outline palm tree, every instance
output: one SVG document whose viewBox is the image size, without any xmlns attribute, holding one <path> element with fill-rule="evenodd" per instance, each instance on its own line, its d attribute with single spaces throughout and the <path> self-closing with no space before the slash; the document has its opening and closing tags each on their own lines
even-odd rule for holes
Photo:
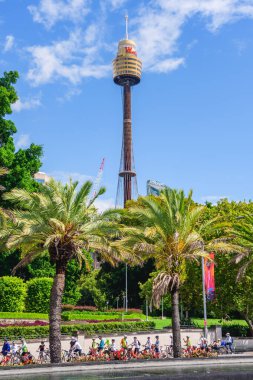
<svg viewBox="0 0 253 380">
<path fill-rule="evenodd" d="M 247 283 L 247 277 L 251 279 L 251 275 L 253 267 L 253 214 L 248 212 L 243 215 L 237 218 L 237 220 L 232 226 L 229 230 L 233 236 L 237 244 L 239 244 L 245 249 L 235 256 L 231 261 L 239 265 L 236 279 L 238 286 L 241 281 Z M 253 324 L 252 309 L 249 304 L 249 301 L 245 306 L 242 298 L 240 298 L 240 306 L 239 310 L 241 314 L 247 323 L 251 332 L 251 335 L 253 335 Z M 245 288 L 245 285 L 242 287 Z"/>
<path fill-rule="evenodd" d="M 94 198 L 90 198 L 92 183 L 87 181 L 77 192 L 78 182 L 71 182 L 65 185 L 53 180 L 43 187 L 40 193 L 30 193 L 24 190 L 14 189 L 3 197 L 14 205 L 11 215 L 12 226 L 2 232 L 3 237 L 8 236 L 6 245 L 8 249 L 18 248 L 22 249 L 22 259 L 14 270 L 29 263 L 37 257 L 48 251 L 51 263 L 55 265 L 56 271 L 50 297 L 50 307 L 49 320 L 50 324 L 49 333 L 51 363 L 61 363 L 61 305 L 65 282 L 66 267 L 69 261 L 74 258 L 79 261 L 86 259 L 83 250 L 93 250 L 100 253 L 103 259 L 113 264 L 120 258 L 112 250 L 109 243 L 109 238 L 116 229 L 116 224 L 109 220 L 108 212 L 99 214 L 93 204 L 95 199 L 106 190 L 102 188 Z"/>
<path fill-rule="evenodd" d="M 205 244 L 203 237 L 204 232 L 210 234 L 213 227 L 214 221 L 210 221 L 200 224 L 199 220 L 205 209 L 205 206 L 198 206 L 193 203 L 192 198 L 192 193 L 191 191 L 186 199 L 184 192 L 167 188 L 161 192 L 159 197 L 150 196 L 141 198 L 137 201 L 135 205 L 131 204 L 128 210 L 132 225 L 128 221 L 122 228 L 121 232 L 123 236 L 121 240 L 114 243 L 118 249 L 129 253 L 131 252 L 142 261 L 151 256 L 155 259 L 156 268 L 159 273 L 153 281 L 152 300 L 155 306 L 159 307 L 161 298 L 169 292 L 172 300 L 172 315 L 173 347 L 174 357 L 181 357 L 181 351 L 180 317 L 179 312 L 179 293 L 180 285 L 186 280 L 186 266 L 188 260 L 196 260 L 200 257 L 206 256 L 211 250 L 226 252 L 232 249 L 232 245 L 219 239 Z"/>
<path fill-rule="evenodd" d="M 233 261 L 237 263 L 242 263 L 238 271 L 237 280 L 240 280 L 246 272 L 249 267 L 253 265 L 253 215 L 249 213 L 245 213 L 245 215 L 239 217 L 240 221 L 235 222 L 230 230 L 232 234 L 237 241 L 237 243 L 241 244 L 245 249 L 245 250 L 237 255 Z"/>
</svg>

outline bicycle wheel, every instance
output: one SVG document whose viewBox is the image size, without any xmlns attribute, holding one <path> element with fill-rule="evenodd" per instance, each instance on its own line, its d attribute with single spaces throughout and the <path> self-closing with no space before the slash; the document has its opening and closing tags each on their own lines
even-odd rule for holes
<svg viewBox="0 0 253 380">
<path fill-rule="evenodd" d="M 227 354 L 227 352 L 226 348 L 222 346 L 222 347 L 219 348 L 218 353 L 221 355 Z"/>
</svg>

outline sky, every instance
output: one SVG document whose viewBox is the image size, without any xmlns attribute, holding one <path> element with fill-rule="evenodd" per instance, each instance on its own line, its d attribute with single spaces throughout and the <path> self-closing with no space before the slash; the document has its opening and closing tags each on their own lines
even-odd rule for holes
<svg viewBox="0 0 253 380">
<path fill-rule="evenodd" d="M 151 178 L 174 188 L 193 189 L 195 200 L 199 202 L 212 201 L 225 197 L 236 201 L 253 199 L 252 155 L 253 121 L 253 0 L 35 0 L 0 0 L 0 77 L 4 71 L 17 70 L 21 77 L 16 86 L 19 97 L 11 116 L 18 130 L 15 140 L 17 148 L 26 148 L 32 142 L 43 146 L 44 153 L 42 170 L 59 180 L 65 181 L 70 177 L 83 181 L 96 178 L 101 161 L 105 156 L 105 164 L 102 183 L 108 190 L 98 204 L 101 209 L 114 205 L 116 193 L 120 158 L 122 131 L 122 109 L 121 88 L 113 83 L 111 63 L 116 54 L 118 41 L 124 37 L 124 14 L 129 13 L 129 37 L 137 43 L 138 56 L 143 60 L 143 73 L 141 83 L 133 88 L 132 108 L 134 151 L 139 193 L 146 195 L 146 181 Z"/>
</svg>

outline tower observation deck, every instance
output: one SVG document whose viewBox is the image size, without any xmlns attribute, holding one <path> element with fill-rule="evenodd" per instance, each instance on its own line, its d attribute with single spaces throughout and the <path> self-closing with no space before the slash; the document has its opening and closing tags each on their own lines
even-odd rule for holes
<svg viewBox="0 0 253 380">
<path fill-rule="evenodd" d="M 136 198 L 138 194 L 137 187 L 137 182 L 134 161 L 132 141 L 132 127 L 131 104 L 131 87 L 138 84 L 141 80 L 142 62 L 137 56 L 136 43 L 128 38 L 128 18 L 126 15 L 126 37 L 119 42 L 117 55 L 113 62 L 113 77 L 114 83 L 123 87 L 123 132 L 121 156 L 117 191 L 116 202 L 116 206 L 121 207 L 125 207 L 126 201 Z"/>
</svg>

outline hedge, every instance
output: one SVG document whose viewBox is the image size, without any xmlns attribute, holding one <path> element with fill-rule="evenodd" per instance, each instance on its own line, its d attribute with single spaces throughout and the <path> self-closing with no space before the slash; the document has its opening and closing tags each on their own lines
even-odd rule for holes
<svg viewBox="0 0 253 380">
<path fill-rule="evenodd" d="M 25 301 L 27 290 L 27 286 L 21 278 L 9 276 L 0 277 L 0 311 L 11 312 L 22 312 L 25 308 Z"/>
<path fill-rule="evenodd" d="M 237 324 L 229 324 L 225 325 L 222 325 L 222 336 L 224 336 L 227 334 L 225 333 L 229 333 L 234 337 L 249 337 L 251 336 L 249 327 Z"/>
<path fill-rule="evenodd" d="M 34 278 L 27 282 L 27 292 L 26 307 L 26 311 L 30 312 L 39 313 L 48 313 L 49 311 L 49 306 L 50 294 L 53 282 L 53 278 L 48 278 L 44 277 L 42 278 Z"/>
<path fill-rule="evenodd" d="M 155 326 L 154 322 L 150 321 L 143 322 L 125 322 L 103 323 L 88 324 L 64 325 L 61 326 L 61 334 L 72 335 L 77 331 L 84 333 L 86 335 L 91 335 L 101 333 L 131 332 L 140 331 L 146 331 L 154 328 Z M 6 337 L 9 339 L 16 339 L 20 337 L 28 338 L 43 337 L 47 337 L 49 333 L 49 326 L 37 326 L 35 327 L 10 327 L 0 328 L 0 338 Z"/>
</svg>

